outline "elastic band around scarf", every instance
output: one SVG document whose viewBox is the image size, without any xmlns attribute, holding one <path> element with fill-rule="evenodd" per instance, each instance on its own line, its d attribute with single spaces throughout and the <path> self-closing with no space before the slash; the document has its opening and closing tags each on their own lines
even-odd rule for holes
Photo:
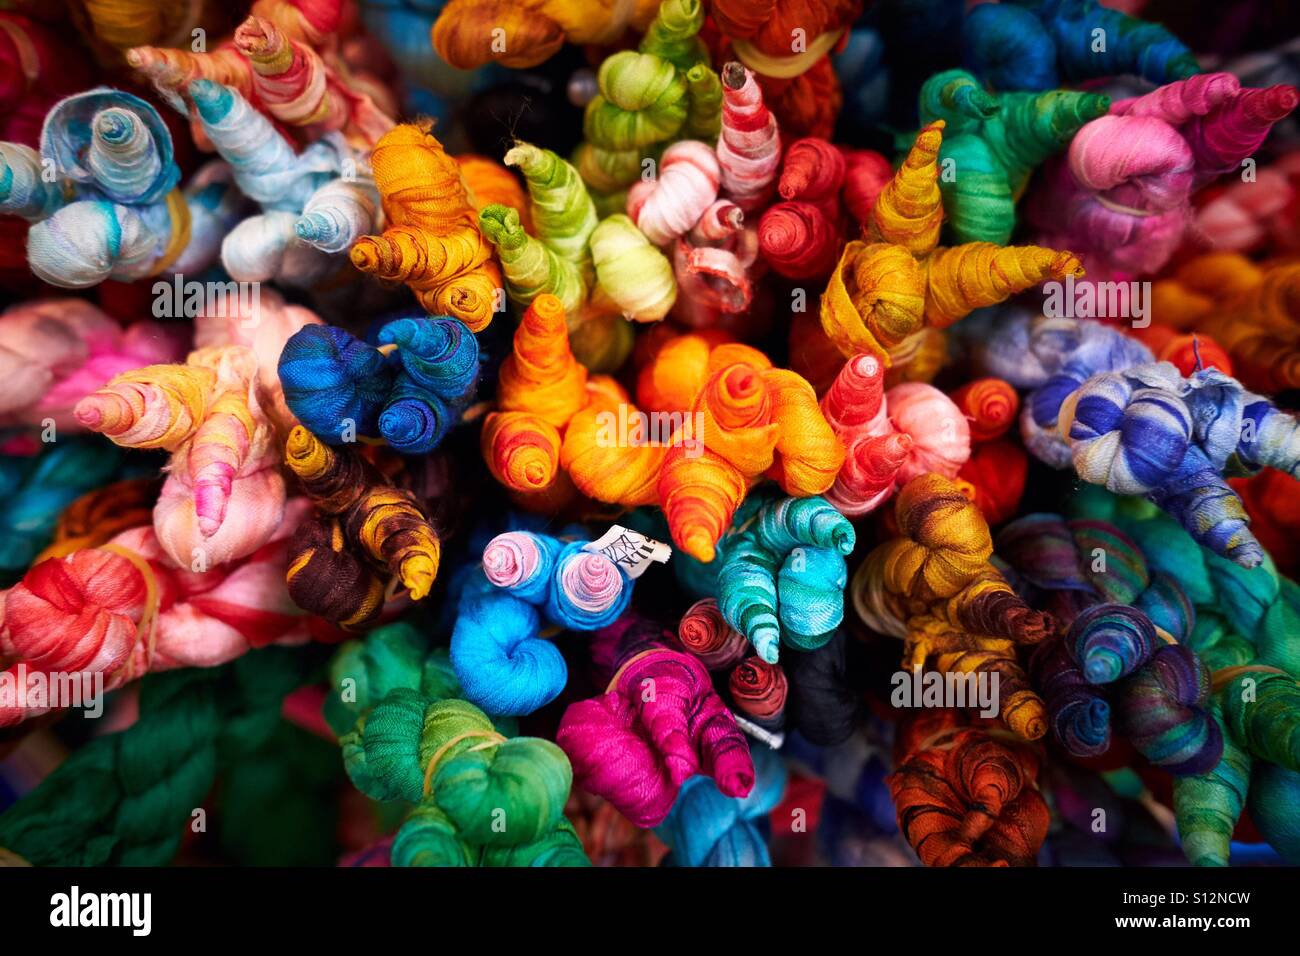
<svg viewBox="0 0 1300 956">
<path fill-rule="evenodd" d="M 956 741 L 950 741 L 941 746 L 936 746 L 937 743 L 967 731 L 975 731 L 986 735 L 991 738 L 1025 747 L 1030 743 L 1009 730 L 997 727 L 956 726 L 944 729 L 928 737 L 914 751 L 918 753 L 930 749 L 950 750 Z"/>
<path fill-rule="evenodd" d="M 496 731 L 472 730 L 453 737 L 443 745 L 433 754 L 428 763 L 425 770 L 422 790 L 425 797 L 432 795 L 432 784 L 434 771 L 442 757 L 454 746 L 458 743 L 468 739 L 483 738 L 485 742 L 470 748 L 465 752 L 477 752 L 505 742 L 507 738 Z"/>
<path fill-rule="evenodd" d="M 148 672 L 154 655 L 157 636 L 160 593 L 157 578 L 147 559 L 138 553 L 119 544 L 109 543 L 98 548 L 128 560 L 140 573 L 144 581 L 147 601 L 136 630 L 145 630 L 145 660 L 144 673 Z M 109 675 L 110 679 L 124 673 L 124 683 L 132 679 L 136 676 L 131 669 L 133 657 L 129 655 L 121 668 Z"/>
<path fill-rule="evenodd" d="M 634 655 L 618 667 L 607 687 L 605 693 L 609 694 L 615 690 L 624 672 L 634 663 L 651 655 L 667 653 L 676 653 L 670 648 L 651 648 Z"/>
<path fill-rule="evenodd" d="M 1211 677 L 1212 691 L 1217 692 L 1237 677 L 1247 673 L 1275 674 L 1290 678 L 1295 679 L 1291 674 L 1281 669 L 1266 665 L 1251 665 L 1247 664 L 1221 669 L 1213 673 Z M 1300 685 L 1300 679 L 1295 682 Z"/>
<path fill-rule="evenodd" d="M 620 38 L 624 34 L 631 24 L 632 17 L 635 12 L 636 0 L 617 0 L 607 15 L 609 19 L 608 27 L 604 35 L 610 38 L 611 43 Z"/>
<path fill-rule="evenodd" d="M 0 868 L 9 867 L 30 867 L 33 865 L 23 857 L 16 853 L 0 845 Z"/>
<path fill-rule="evenodd" d="M 166 201 L 169 218 L 172 224 L 171 237 L 161 259 L 152 274 L 157 276 L 168 270 L 189 244 L 191 235 L 191 214 L 183 193 L 178 189 L 173 189 L 167 196 Z"/>
<path fill-rule="evenodd" d="M 39 75 L 39 59 L 34 45 L 26 34 L 9 21 L 0 20 L 0 30 L 7 34 L 18 52 L 21 67 L 24 75 L 28 81 L 35 81 Z"/>
<path fill-rule="evenodd" d="M 741 40 L 733 41 L 732 48 L 738 59 L 753 71 L 764 76 L 779 79 L 789 79 L 797 77 L 808 71 L 814 63 L 831 50 L 844 33 L 843 29 L 820 34 L 803 53 L 780 57 L 768 55 L 754 47 L 749 41 Z"/>
<path fill-rule="evenodd" d="M 386 605 L 401 594 L 410 592 L 402 583 L 400 577 L 396 575 L 391 575 L 384 591 L 383 605 Z"/>
<path fill-rule="evenodd" d="M 748 530 L 758 519 L 759 515 L 757 511 L 741 525 L 731 530 L 731 536 L 737 536 Z"/>
<path fill-rule="evenodd" d="M 886 350 L 890 365 L 906 365 L 919 353 L 927 338 L 927 330 L 923 329 L 910 334 L 902 340 Z"/>
<path fill-rule="evenodd" d="M 1127 215 L 1143 218 L 1151 217 L 1158 214 L 1151 210 L 1143 210 L 1120 204 L 1108 199 L 1100 194 L 1096 194 L 1094 198 L 1104 207 L 1114 212 Z"/>
</svg>

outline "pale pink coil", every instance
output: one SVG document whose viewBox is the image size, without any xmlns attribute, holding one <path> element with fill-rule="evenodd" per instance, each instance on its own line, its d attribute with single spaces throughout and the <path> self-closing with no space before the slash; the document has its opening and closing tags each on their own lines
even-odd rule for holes
<svg viewBox="0 0 1300 956">
<path fill-rule="evenodd" d="M 488 581 L 496 587 L 509 588 L 522 584 L 532 579 L 540 563 L 540 553 L 535 540 L 530 535 L 514 533 L 504 533 L 493 538 L 483 552 L 483 568 Z"/>
<path fill-rule="evenodd" d="M 895 386 L 886 392 L 885 401 L 890 420 L 896 430 L 911 437 L 912 448 L 897 477 L 897 483 L 900 488 L 915 477 L 932 472 L 953 479 L 970 456 L 970 434 L 969 423 L 960 409 L 941 391 L 926 383 L 912 382 Z"/>
<path fill-rule="evenodd" d="M 569 601 L 581 610 L 592 613 L 598 613 L 611 607 L 617 602 L 625 587 L 625 581 L 617 566 L 606 556 L 598 552 L 586 552 L 563 563 L 560 570 L 558 583 Z"/>
<path fill-rule="evenodd" d="M 628 190 L 627 213 L 652 243 L 662 246 L 689 232 L 716 200 L 721 176 L 717 156 L 706 144 L 692 140 L 685 140 L 673 144 L 664 153 L 659 163 L 658 174 L 654 180 L 640 180 Z"/>
</svg>

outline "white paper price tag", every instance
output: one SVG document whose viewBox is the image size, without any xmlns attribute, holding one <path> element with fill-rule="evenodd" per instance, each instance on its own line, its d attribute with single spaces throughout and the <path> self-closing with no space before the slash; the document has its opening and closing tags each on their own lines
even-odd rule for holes
<svg viewBox="0 0 1300 956">
<path fill-rule="evenodd" d="M 666 563 L 673 552 L 669 545 L 618 525 L 613 525 L 603 536 L 585 546 L 584 550 L 603 553 L 622 568 L 632 579 L 638 578 L 653 562 Z"/>
</svg>

